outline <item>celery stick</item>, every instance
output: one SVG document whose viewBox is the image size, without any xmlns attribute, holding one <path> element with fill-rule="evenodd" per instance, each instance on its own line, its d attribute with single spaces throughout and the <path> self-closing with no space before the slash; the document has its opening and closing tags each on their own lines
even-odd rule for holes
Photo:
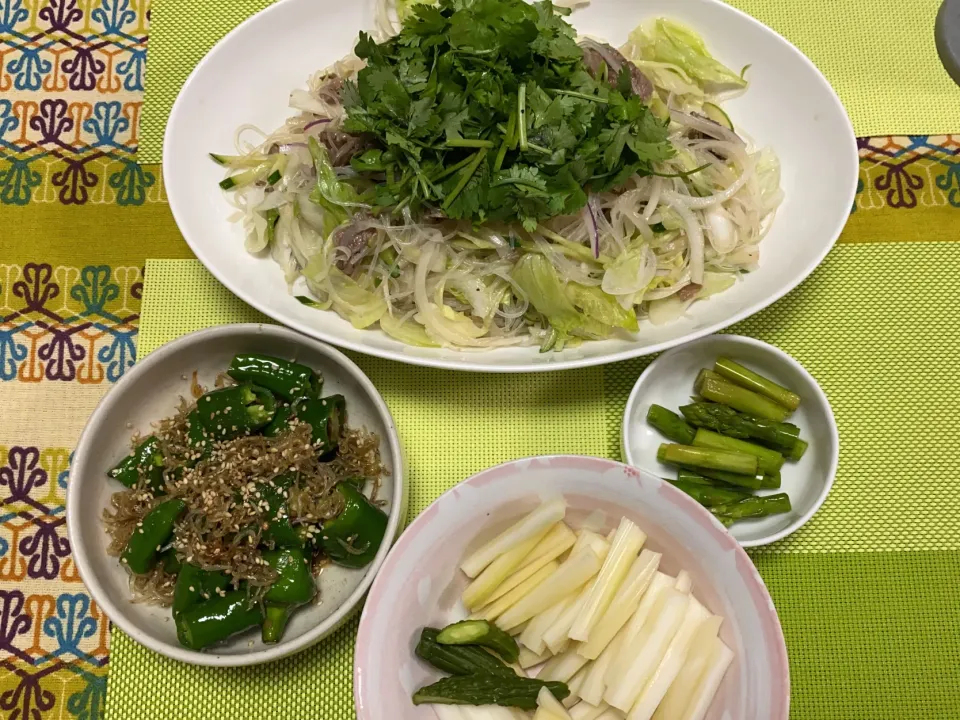
<svg viewBox="0 0 960 720">
<path fill-rule="evenodd" d="M 503 629 L 509 631 L 552 605 L 570 593 L 572 589 L 581 586 L 598 573 L 603 561 L 592 549 L 588 548 L 569 558 L 548 578 L 497 619 L 497 625 Z"/>
<path fill-rule="evenodd" d="M 581 646 L 578 651 L 585 657 L 592 660 L 597 659 L 607 645 L 624 626 L 637 608 L 644 593 L 651 583 L 662 555 L 646 549 L 644 549 L 633 563 L 623 584 L 618 591 L 607 611 L 593 630 L 588 642 Z"/>
<path fill-rule="evenodd" d="M 711 617 L 709 611 L 693 597 L 691 597 L 685 615 L 677 632 L 667 649 L 662 660 L 643 689 L 638 699 L 629 713 L 627 720 L 650 720 L 661 701 L 682 667 L 694 636 L 704 622 L 709 622 Z"/>
<path fill-rule="evenodd" d="M 548 655 L 554 654 L 548 651 L 544 639 L 544 634 L 552 625 L 576 600 L 580 593 L 572 593 L 530 620 L 521 634 L 519 639 L 520 643 L 538 655 L 543 655 L 546 650 Z"/>
<path fill-rule="evenodd" d="M 575 647 L 569 649 L 547 661 L 536 677 L 540 680 L 552 680 L 566 683 L 582 668 L 589 662 L 577 653 Z"/>
<path fill-rule="evenodd" d="M 497 558 L 518 544 L 534 536 L 563 519 L 566 509 L 566 501 L 562 497 L 542 504 L 530 514 L 485 544 L 473 553 L 461 564 L 461 568 L 468 577 L 475 578 L 485 568 Z"/>
<path fill-rule="evenodd" d="M 662 593 L 667 589 L 675 586 L 677 579 L 661 572 L 657 571 L 647 590 L 643 595 L 639 604 L 626 627 L 622 630 L 624 637 L 622 648 L 610 666 L 605 677 L 607 687 L 616 684 L 626 669 L 632 657 L 630 649 L 635 647 L 635 642 L 643 627 L 649 619 Z"/>
<path fill-rule="evenodd" d="M 586 599 L 568 634 L 571 640 L 584 642 L 588 640 L 592 630 L 605 612 L 625 579 L 647 536 L 630 520 L 623 518 L 610 545 L 610 549 L 599 574 L 591 586 Z"/>
<path fill-rule="evenodd" d="M 552 530 L 539 542 L 529 556 L 535 556 L 533 560 L 524 559 L 517 570 L 503 580 L 485 602 L 489 603 L 495 601 L 523 582 L 541 568 L 567 551 L 575 543 L 575 534 L 567 528 L 562 522 L 553 527 L 562 532 L 556 533 Z M 490 570 L 504 555 L 487 568 L 484 573 Z"/>
<path fill-rule="evenodd" d="M 680 720 L 703 720 L 726 672 L 733 659 L 733 652 L 717 637 L 713 642 L 713 648 L 705 670 Z"/>
<path fill-rule="evenodd" d="M 528 578 L 522 583 L 496 601 L 484 607 L 472 615 L 470 619 L 483 619 L 493 622 L 497 621 L 503 614 L 530 594 L 543 583 L 553 576 L 561 565 L 555 561 L 551 561 Z"/>
<path fill-rule="evenodd" d="M 688 649 L 687 655 L 680 670 L 654 714 L 654 720 L 674 720 L 681 717 L 689 702 L 694 691 L 703 675 L 710 657 L 722 620 L 719 616 L 713 616 L 697 629 Z"/>
<path fill-rule="evenodd" d="M 691 599 L 690 595 L 674 588 L 667 588 L 662 594 L 650 619 L 644 626 L 637 638 L 635 643 L 624 647 L 624 651 L 630 652 L 633 656 L 618 682 L 608 686 L 603 699 L 610 705 L 624 712 L 629 712 L 649 678 L 661 662 L 669 644 L 677 633 Z"/>
<path fill-rule="evenodd" d="M 505 579 L 509 577 L 513 571 L 521 565 L 525 559 L 548 533 L 551 528 L 544 528 L 541 532 L 518 544 L 497 558 L 481 572 L 465 590 L 461 598 L 464 605 L 468 610 L 473 610 L 495 599 L 493 595 L 502 585 Z M 517 583 L 510 588 L 515 587 Z"/>
</svg>

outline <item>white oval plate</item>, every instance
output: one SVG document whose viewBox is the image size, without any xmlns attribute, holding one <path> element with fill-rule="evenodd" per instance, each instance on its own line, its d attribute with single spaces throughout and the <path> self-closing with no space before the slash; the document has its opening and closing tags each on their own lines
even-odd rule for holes
<svg viewBox="0 0 960 720">
<path fill-rule="evenodd" d="M 785 199 L 761 252 L 761 268 L 723 294 L 693 306 L 687 316 L 660 328 L 644 322 L 637 336 L 584 343 L 581 347 L 540 354 L 536 347 L 473 352 L 407 346 L 376 330 L 357 330 L 332 311 L 321 312 L 300 304 L 288 291 L 281 269 L 271 259 L 254 257 L 244 251 L 242 227 L 226 219 L 233 211 L 218 186 L 224 171 L 209 159 L 208 152 L 233 152 L 235 130 L 248 122 L 270 132 L 292 114 L 287 101 L 291 90 L 305 86 L 307 78 L 352 50 L 359 32 L 373 29 L 373 0 L 283 0 L 237 27 L 202 60 L 183 88 L 170 116 L 164 143 L 163 173 L 171 208 L 179 228 L 196 255 L 219 280 L 242 299 L 278 321 L 307 334 L 352 350 L 413 364 L 453 369 L 504 372 L 546 371 L 595 365 L 657 352 L 719 330 L 766 307 L 802 282 L 827 254 L 845 224 L 854 199 L 858 172 L 856 141 L 846 113 L 828 82 L 803 54 L 775 32 L 741 12 L 716 0 L 596 0 L 570 17 L 579 32 L 622 44 L 635 26 L 648 17 L 670 16 L 701 32 L 718 59 L 734 69 L 749 65 L 750 90 L 726 106 L 734 122 L 760 146 L 772 146 L 780 158 Z"/>
</svg>

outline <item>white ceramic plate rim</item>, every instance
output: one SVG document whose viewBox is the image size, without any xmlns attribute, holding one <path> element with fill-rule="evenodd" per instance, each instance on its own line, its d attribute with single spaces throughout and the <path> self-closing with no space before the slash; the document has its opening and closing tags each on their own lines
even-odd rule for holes
<svg viewBox="0 0 960 720">
<path fill-rule="evenodd" d="M 512 466 L 523 466 L 531 460 L 563 461 L 572 460 L 579 464 L 593 462 L 607 469 L 612 467 L 619 468 L 626 474 L 638 474 L 657 483 L 661 488 L 674 495 L 673 502 L 681 506 L 686 505 L 692 517 L 700 517 L 703 523 L 712 526 L 730 541 L 729 549 L 737 555 L 749 569 L 748 581 L 752 581 L 766 599 L 775 620 L 775 643 L 782 656 L 785 693 L 781 716 L 785 718 L 789 717 L 790 689 L 789 657 L 778 613 L 763 579 L 739 542 L 707 511 L 698 503 L 686 494 L 664 482 L 652 473 L 617 461 L 598 457 L 556 454 L 516 459 L 487 468 L 462 481 L 442 494 L 412 521 L 391 549 L 382 567 L 386 567 L 394 554 L 400 556 L 414 537 L 424 530 L 437 514 L 430 510 L 442 508 L 444 502 L 456 502 L 455 490 L 462 485 L 483 485 L 485 476 L 498 474 Z M 354 701 L 359 710 L 362 703 L 361 686 L 362 669 L 367 660 L 366 656 L 378 648 L 377 638 L 366 638 L 365 627 L 369 627 L 368 614 L 376 612 L 380 602 L 390 602 L 389 597 L 380 597 L 379 585 L 386 581 L 377 577 L 370 590 L 370 604 L 364 607 L 359 624 L 354 659 Z"/>
<path fill-rule="evenodd" d="M 96 603 L 121 630 L 139 643 L 169 658 L 196 665 L 220 667 L 233 667 L 259 664 L 279 659 L 300 651 L 315 643 L 337 628 L 359 605 L 387 556 L 391 543 L 385 542 L 356 588 L 333 613 L 308 632 L 272 647 L 243 654 L 229 655 L 198 652 L 159 641 L 128 621 L 99 585 L 83 544 L 77 542 L 71 528 L 79 519 L 83 499 L 77 496 L 79 484 L 67 482 L 66 513 L 68 537 L 81 579 Z M 98 429 L 100 416 L 105 415 L 119 400 L 126 385 L 132 384 L 139 370 L 162 364 L 184 346 L 199 340 L 246 331 L 308 345 L 338 365 L 360 385 L 368 395 L 385 427 L 389 429 L 387 441 L 396 463 L 392 470 L 394 489 L 386 538 L 395 538 L 405 514 L 403 475 L 403 457 L 393 418 L 383 399 L 370 380 L 356 364 L 337 349 L 283 327 L 250 323 L 227 325 L 196 331 L 175 339 L 152 352 L 126 372 L 119 382 L 105 395 L 89 418 L 76 447 L 72 466 L 78 466 Z"/>
<path fill-rule="evenodd" d="M 511 361 L 503 364 L 470 362 L 468 354 L 459 354 L 456 360 L 418 355 L 413 352 L 377 347 L 349 339 L 286 316 L 283 312 L 276 312 L 255 293 L 234 282 L 201 247 L 191 241 L 189 233 L 182 234 L 197 257 L 212 274 L 233 293 L 250 305 L 277 321 L 302 333 L 351 350 L 408 364 L 445 369 L 499 373 L 543 372 L 595 366 L 660 352 L 714 333 L 746 318 L 770 305 L 795 288 L 809 276 L 832 248 L 844 227 L 842 222 L 833 232 L 829 241 L 811 261 L 778 290 L 761 300 L 747 306 L 725 319 L 697 329 L 682 336 L 651 345 L 582 358 L 552 360 L 548 363 Z M 831 101 L 846 120 L 850 151 L 847 157 L 836 159 L 853 164 L 852 177 L 858 177 L 859 158 L 854 130 L 844 107 L 830 84 L 813 62 L 783 36 L 747 14 L 718 0 L 702 0 L 723 6 L 742 20 L 778 38 L 813 72 L 829 91 Z M 249 18 L 231 31 L 201 60 L 185 82 L 170 113 L 165 131 L 164 148 L 170 143 L 171 128 L 179 124 L 186 92 L 211 58 L 224 51 L 228 40 L 262 15 L 276 12 L 286 4 L 297 0 L 281 0 L 276 4 Z M 168 193 L 171 210 L 179 227 L 186 227 L 186 213 L 181 207 L 176 193 Z M 163 152 L 163 175 L 169 178 L 176 176 L 170 153 Z M 856 181 L 850 186 L 844 199 L 846 207 L 852 207 L 856 194 Z"/>
<path fill-rule="evenodd" d="M 738 540 L 743 547 L 753 547 L 766 545 L 789 536 L 808 522 L 823 504 L 832 488 L 834 483 L 839 461 L 839 433 L 831 406 L 827 397 L 811 374 L 795 359 L 775 346 L 750 337 L 735 335 L 723 335 L 724 339 L 729 339 L 772 352 L 786 364 L 792 367 L 809 380 L 819 399 L 827 409 L 826 420 L 829 431 L 834 440 L 829 469 L 823 488 L 810 508 L 793 522 L 780 530 L 759 538 Z M 668 364 L 672 355 L 671 351 L 666 352 L 651 363 L 638 378 L 629 396 L 621 424 L 621 445 L 627 465 L 638 467 L 638 459 L 632 456 L 629 440 L 630 419 L 633 408 L 640 400 L 639 394 L 642 378 L 660 364 Z M 683 351 L 696 346 L 699 342 L 696 341 L 683 345 Z M 710 338 L 701 338 L 704 342 Z"/>
</svg>

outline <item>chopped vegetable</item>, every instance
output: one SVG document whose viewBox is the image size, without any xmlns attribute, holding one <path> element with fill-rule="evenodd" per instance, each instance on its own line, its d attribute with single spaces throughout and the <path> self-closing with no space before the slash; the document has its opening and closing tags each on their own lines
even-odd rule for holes
<svg viewBox="0 0 960 720">
<path fill-rule="evenodd" d="M 469 578 L 475 578 L 478 574 L 498 557 L 508 551 L 515 545 L 542 534 L 565 516 L 566 504 L 562 497 L 540 505 L 529 515 L 472 553 L 461 565 L 461 569 Z"/>
<path fill-rule="evenodd" d="M 769 398 L 791 411 L 797 410 L 801 401 L 799 395 L 728 358 L 718 358 L 715 363 L 714 369 L 718 374 L 735 383 Z"/>
<path fill-rule="evenodd" d="M 534 548 L 524 560 L 522 564 L 515 572 L 505 579 L 501 583 L 490 596 L 488 602 L 495 601 L 525 581 L 544 566 L 558 558 L 575 544 L 576 535 L 563 523 L 558 523 Z M 465 593 L 464 600 L 466 605 Z"/>
<path fill-rule="evenodd" d="M 743 453 L 715 450 L 711 448 L 703 448 L 673 444 L 663 444 L 658 449 L 657 458 L 660 462 L 697 468 L 712 469 L 747 475 L 756 475 L 758 471 L 758 459 L 754 456 Z"/>
<path fill-rule="evenodd" d="M 790 410 L 764 396 L 729 381 L 710 371 L 702 371 L 695 383 L 694 388 L 697 393 L 708 400 L 727 405 L 734 409 L 744 413 L 777 422 L 783 422 L 790 415 Z"/>
<path fill-rule="evenodd" d="M 736 520 L 741 519 L 766 517 L 770 515 L 785 513 L 791 511 L 791 503 L 788 495 L 784 493 L 780 493 L 772 495 L 759 497 L 750 497 L 734 502 L 714 506 L 709 509 L 716 517 Z"/>
<path fill-rule="evenodd" d="M 522 582 L 496 600 L 476 611 L 470 618 L 475 619 L 482 619 L 490 621 L 495 621 L 504 613 L 555 573 L 561 567 L 557 561 L 550 561 Z"/>
<path fill-rule="evenodd" d="M 654 404 L 649 407 L 646 421 L 668 439 L 675 443 L 686 445 L 692 445 L 697 430 L 686 422 L 682 417 L 662 406 Z"/>
<path fill-rule="evenodd" d="M 541 532 L 527 539 L 501 555 L 483 570 L 466 589 L 461 597 L 466 609 L 471 610 L 482 606 L 496 598 L 491 597 L 493 593 L 503 586 L 503 582 L 523 561 L 539 543 L 544 536 L 549 532 L 549 528 L 543 528 Z"/>
<path fill-rule="evenodd" d="M 752 455 L 758 458 L 758 473 L 774 473 L 779 471 L 784 462 L 784 457 L 779 452 L 740 439 L 727 437 L 701 427 L 697 430 L 693 445 L 698 447 L 709 448 Z"/>
<path fill-rule="evenodd" d="M 778 423 L 746 415 L 722 404 L 707 402 L 698 402 L 679 407 L 687 422 L 698 427 L 708 428 L 729 437 L 753 440 L 783 451 L 789 451 L 797 442 L 799 435 L 799 427 L 786 423 Z"/>
<path fill-rule="evenodd" d="M 468 645 L 451 645 L 438 643 L 438 636 L 441 631 L 435 628 L 423 628 L 415 653 L 424 660 L 440 670 L 456 675 L 490 674 L 510 677 L 516 675 L 515 671 L 506 665 L 502 660 L 481 648 Z"/>
<path fill-rule="evenodd" d="M 542 687 L 546 687 L 557 699 L 561 700 L 567 697 L 569 690 L 563 682 L 548 682 L 530 678 L 522 678 L 518 676 L 511 678 L 500 675 L 477 674 L 466 676 L 455 676 L 442 679 L 415 692 L 412 699 L 415 705 L 430 703 L 442 704 L 495 705 L 531 710 L 537 708 L 537 697 Z"/>
</svg>

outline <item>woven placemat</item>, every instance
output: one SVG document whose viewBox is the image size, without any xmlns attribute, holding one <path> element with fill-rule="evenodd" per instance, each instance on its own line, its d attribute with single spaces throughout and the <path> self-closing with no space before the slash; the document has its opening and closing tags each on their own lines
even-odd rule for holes
<svg viewBox="0 0 960 720">
<path fill-rule="evenodd" d="M 895 0 L 732 0 L 730 4 L 747 12 L 781 33 L 808 55 L 829 79 L 847 108 L 857 136 L 948 133 L 960 131 L 960 91 L 941 65 L 932 34 L 940 0 L 914 0 L 907 6 Z M 236 25 L 272 3 L 268 0 L 154 0 L 152 11 L 145 100 L 141 124 L 141 140 L 136 160 L 141 163 L 161 162 L 164 127 L 180 87 L 201 58 Z"/>
<path fill-rule="evenodd" d="M 960 504 L 954 491 L 953 470 L 960 465 L 960 448 L 950 441 L 960 427 L 945 380 L 960 361 L 951 284 L 929 282 L 946 268 L 960 267 L 960 243 L 840 245 L 802 287 L 770 308 L 731 330 L 761 337 L 789 351 L 818 378 L 831 399 L 841 431 L 842 462 L 833 494 L 811 523 L 787 540 L 753 555 L 769 585 L 783 623 L 791 661 L 794 718 L 832 720 L 955 719 L 955 699 L 960 682 L 960 639 L 939 629 L 954 626 L 947 615 L 951 568 L 960 566 Z M 382 392 L 396 418 L 410 463 L 411 512 L 419 511 L 444 490 L 478 469 L 521 455 L 563 452 L 616 456 L 619 423 L 627 393 L 646 361 L 638 360 L 597 369 L 548 374 L 503 376 L 442 372 L 353 355 Z M 351 695 L 351 666 L 355 621 L 328 640 L 295 657 L 263 668 L 224 670 L 191 667 L 167 661 L 113 630 L 108 705 L 108 720 L 255 718 L 291 717 L 348 720 L 354 717 Z M 217 283 L 197 261 L 148 261 L 139 346 L 143 354 L 181 334 L 213 324 L 264 320 Z M 869 689 L 883 685 L 884 692 L 870 696 Z"/>
</svg>

